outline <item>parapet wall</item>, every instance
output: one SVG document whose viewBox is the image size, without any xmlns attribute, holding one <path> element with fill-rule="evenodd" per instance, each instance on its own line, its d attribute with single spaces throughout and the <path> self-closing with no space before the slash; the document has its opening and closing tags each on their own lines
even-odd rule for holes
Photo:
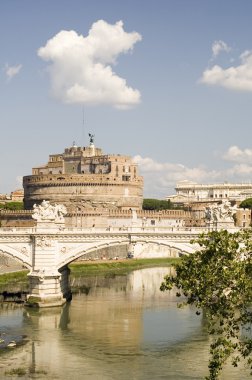
<svg viewBox="0 0 252 380">
<path fill-rule="evenodd" d="M 0 210 L 0 226 L 3 227 L 32 227 L 36 226 L 36 222 L 32 217 L 32 211 L 30 210 Z"/>
</svg>

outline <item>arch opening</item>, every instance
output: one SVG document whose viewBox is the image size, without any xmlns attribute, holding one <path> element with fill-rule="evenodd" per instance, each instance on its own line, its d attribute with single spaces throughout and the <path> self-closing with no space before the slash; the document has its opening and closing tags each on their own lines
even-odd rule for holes
<svg viewBox="0 0 252 380">
<path fill-rule="evenodd" d="M 2 248 L 0 250 L 0 273 L 4 273 L 13 272 L 21 270 L 31 270 L 31 266 L 29 262 L 29 258 L 25 255 L 20 254 L 20 252 L 17 252 L 13 250 L 9 250 Z"/>
</svg>

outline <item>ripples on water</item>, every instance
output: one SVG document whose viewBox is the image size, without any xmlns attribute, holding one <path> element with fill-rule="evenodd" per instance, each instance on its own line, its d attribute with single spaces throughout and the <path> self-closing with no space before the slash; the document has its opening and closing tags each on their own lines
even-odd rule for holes
<svg viewBox="0 0 252 380">
<path fill-rule="evenodd" d="M 193 308 L 178 309 L 174 292 L 163 293 L 158 290 L 164 276 L 169 268 L 152 268 L 132 272 L 131 274 L 113 279 L 96 278 L 92 280 L 78 279 L 78 286 L 89 290 L 84 293 L 75 294 L 71 303 L 61 308 L 42 310 L 26 309 L 20 306 L 3 306 L 0 311 L 0 330 L 18 336 L 26 334 L 29 342 L 20 347 L 1 352 L 0 379 L 20 378 L 27 379 L 100 380 L 157 380 L 161 379 L 180 380 L 192 380 L 203 379 L 207 374 L 207 368 L 209 341 L 202 316 L 196 316 Z M 222 377 L 223 380 L 245 380 L 251 377 L 244 371 L 228 368 Z M 19 377 L 11 377 L 5 373 L 18 368 L 25 370 L 26 374 Z"/>
</svg>

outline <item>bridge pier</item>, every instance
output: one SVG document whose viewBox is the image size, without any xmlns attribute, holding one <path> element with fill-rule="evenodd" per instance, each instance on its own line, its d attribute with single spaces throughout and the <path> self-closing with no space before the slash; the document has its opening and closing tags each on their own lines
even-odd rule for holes
<svg viewBox="0 0 252 380">
<path fill-rule="evenodd" d="M 70 272 L 67 266 L 58 271 L 51 271 L 41 270 L 33 271 L 28 275 L 29 279 L 29 293 L 27 297 L 26 305 L 34 307 L 48 307 L 61 306 L 67 302 L 71 300 L 71 294 L 68 277 Z"/>
</svg>

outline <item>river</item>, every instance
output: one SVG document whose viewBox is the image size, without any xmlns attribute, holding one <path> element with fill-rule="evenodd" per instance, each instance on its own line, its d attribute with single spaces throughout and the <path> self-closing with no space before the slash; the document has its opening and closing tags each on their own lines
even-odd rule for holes
<svg viewBox="0 0 252 380">
<path fill-rule="evenodd" d="M 175 292 L 159 292 L 159 285 L 170 268 L 153 268 L 134 271 L 126 276 L 118 276 L 114 278 L 102 278 L 98 277 L 90 279 L 77 278 L 72 280 L 75 289 L 80 289 L 73 296 L 73 301 L 61 308 L 44 309 L 40 310 L 26 308 L 20 305 L 2 304 L 0 311 L 0 332 L 4 333 L 3 338 L 11 335 L 17 339 L 23 334 L 27 336 L 25 344 L 0 351 L 0 375 L 1 379 L 96 380 L 193 380 L 202 379 L 207 375 L 208 351 L 210 342 L 202 315 L 197 316 L 192 307 L 178 308 Z M 227 366 L 220 379 L 227 380 L 243 380 L 250 379 L 248 371 Z M 20 376 L 14 375 L 16 371 Z"/>
</svg>

